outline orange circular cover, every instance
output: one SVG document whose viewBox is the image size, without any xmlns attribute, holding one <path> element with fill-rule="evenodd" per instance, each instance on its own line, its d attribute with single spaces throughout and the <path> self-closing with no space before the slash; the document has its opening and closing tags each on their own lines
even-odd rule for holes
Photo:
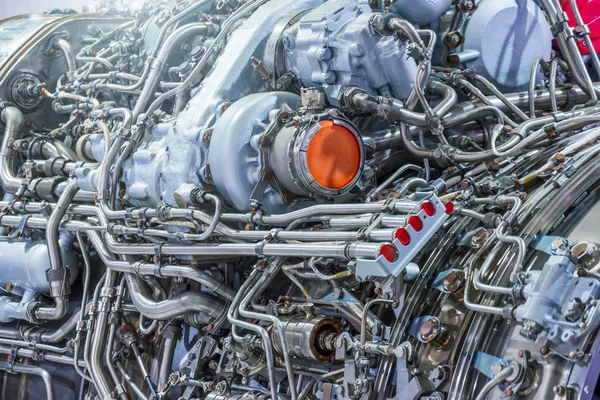
<svg viewBox="0 0 600 400">
<path fill-rule="evenodd" d="M 360 144 L 357 139 L 350 130 L 342 126 L 334 124 L 332 121 L 324 121 L 320 123 L 321 128 L 314 136 L 309 144 L 306 153 L 308 168 L 317 183 L 326 188 L 336 190 L 341 189 L 350 183 L 355 177 L 360 168 L 361 154 Z"/>
</svg>

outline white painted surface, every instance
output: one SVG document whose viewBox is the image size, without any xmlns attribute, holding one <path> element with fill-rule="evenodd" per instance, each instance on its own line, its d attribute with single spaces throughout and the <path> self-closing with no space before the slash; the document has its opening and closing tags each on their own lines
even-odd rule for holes
<svg viewBox="0 0 600 400">
<path fill-rule="evenodd" d="M 80 12 L 86 6 L 92 9 L 95 4 L 95 0 L 0 0 L 0 19 L 2 19 L 20 14 L 35 13 L 40 13 L 50 9 L 61 8 L 71 8 Z"/>
</svg>

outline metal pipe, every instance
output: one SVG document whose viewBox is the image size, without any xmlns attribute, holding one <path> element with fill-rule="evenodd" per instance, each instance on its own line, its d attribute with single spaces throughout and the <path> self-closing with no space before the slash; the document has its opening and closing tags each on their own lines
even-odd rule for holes
<svg viewBox="0 0 600 400">
<path fill-rule="evenodd" d="M 272 281 L 277 273 L 281 270 L 282 259 L 271 264 L 268 270 L 264 272 L 258 282 L 248 293 L 242 301 L 239 307 L 239 314 L 246 318 L 262 320 L 271 322 L 277 331 L 280 341 L 290 390 L 292 400 L 296 400 L 298 395 L 296 389 L 293 367 L 284 325 L 280 319 L 274 316 L 267 314 L 258 313 L 247 310 L 252 299 L 257 297 Z M 272 346 L 272 343 L 265 343 L 265 346 Z"/>
<path fill-rule="evenodd" d="M 25 120 L 21 111 L 15 106 L 5 105 L 0 114 L 0 118 L 5 124 L 4 136 L 2 141 L 2 145 L 0 151 L 0 185 L 4 191 L 13 194 L 18 191 L 22 184 L 22 180 L 16 177 L 14 173 L 14 155 L 13 145 L 14 141 L 21 139 Z"/>
<path fill-rule="evenodd" d="M 173 32 L 168 38 L 162 47 L 156 59 L 150 66 L 150 70 L 148 80 L 144 86 L 133 110 L 133 115 L 135 119 L 145 110 L 150 100 L 157 89 L 166 67 L 167 61 L 174 50 L 179 49 L 181 43 L 190 37 L 199 35 L 208 34 L 217 30 L 215 26 L 211 23 L 193 23 L 182 26 Z"/>
<path fill-rule="evenodd" d="M 46 232 L 46 237 L 51 267 L 51 269 L 47 274 L 51 290 L 51 294 L 55 301 L 55 307 L 41 307 L 35 310 L 35 317 L 42 320 L 55 320 L 63 318 L 66 314 L 68 309 L 68 295 L 70 292 L 68 276 L 68 271 L 63 264 L 62 256 L 60 251 L 59 234 L 59 226 L 70 205 L 79 189 L 79 187 L 76 180 L 71 180 L 67 187 L 57 203 L 48 221 Z"/>
<path fill-rule="evenodd" d="M 245 292 L 254 282 L 258 277 L 259 270 L 255 269 L 247 279 L 242 286 L 236 297 L 233 301 L 228 310 L 227 316 L 228 320 L 233 326 L 237 326 L 258 333 L 261 337 L 267 365 L 267 371 L 272 399 L 278 399 L 276 382 L 274 370 L 273 351 L 273 347 L 268 332 L 260 326 L 237 319 L 235 314 L 240 312 L 238 306 L 246 294 Z M 245 340 L 243 338 L 236 335 L 232 329 L 232 335 L 237 342 Z"/>
<path fill-rule="evenodd" d="M 67 67 L 69 80 L 73 77 L 73 75 L 77 69 L 77 62 L 75 54 L 72 47 L 70 43 L 64 39 L 60 39 L 56 42 L 56 46 L 63 52 L 67 63 Z"/>
<path fill-rule="evenodd" d="M 55 398 L 54 389 L 53 384 L 52 377 L 49 372 L 42 368 L 34 366 L 19 364 L 0 363 L 0 369 L 6 371 L 34 375 L 40 377 L 43 381 L 45 387 L 47 400 L 54 400 Z"/>
<path fill-rule="evenodd" d="M 557 112 L 558 108 L 556 98 L 556 83 L 558 68 L 558 62 L 556 58 L 551 61 L 550 70 L 549 85 L 551 108 L 553 112 Z"/>
<path fill-rule="evenodd" d="M 574 16 L 577 23 L 582 29 L 585 43 L 588 49 L 596 72 L 599 77 L 600 75 L 600 61 L 590 36 L 590 31 L 588 25 L 584 21 L 582 17 L 576 0 L 570 0 L 570 4 L 571 10 Z"/>
<path fill-rule="evenodd" d="M 219 317 L 224 312 L 224 303 L 218 298 L 202 292 L 186 292 L 178 295 L 166 300 L 158 301 L 153 300 L 147 286 L 143 284 L 139 278 L 132 274 L 126 274 L 126 280 L 129 290 L 130 296 L 137 309 L 143 314 L 151 319 L 162 320 L 168 320 L 177 316 L 190 312 L 200 312 L 208 315 L 213 318 Z"/>
<path fill-rule="evenodd" d="M 110 310 L 110 296 L 101 294 L 100 297 L 100 302 L 94 325 L 90 347 L 89 361 L 88 368 L 96 389 L 101 400 L 108 400 L 112 399 L 112 388 L 111 379 L 107 374 L 102 362 L 102 350 L 106 344 L 107 338 L 107 330 L 108 318 Z M 115 278 L 115 273 L 108 270 L 105 281 L 103 293 L 108 293 L 110 288 L 114 286 Z"/>
</svg>

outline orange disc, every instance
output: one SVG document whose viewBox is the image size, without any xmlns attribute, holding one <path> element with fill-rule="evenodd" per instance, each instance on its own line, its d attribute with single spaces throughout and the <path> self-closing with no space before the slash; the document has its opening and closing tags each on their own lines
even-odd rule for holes
<svg viewBox="0 0 600 400">
<path fill-rule="evenodd" d="M 313 137 L 308 146 L 306 153 L 308 168 L 317 183 L 328 189 L 337 190 L 341 189 L 347 185 L 353 180 L 360 169 L 361 153 L 360 144 L 357 139 L 350 130 L 340 125 L 336 125 L 331 121 L 324 121 L 320 123 L 321 128 Z"/>
</svg>

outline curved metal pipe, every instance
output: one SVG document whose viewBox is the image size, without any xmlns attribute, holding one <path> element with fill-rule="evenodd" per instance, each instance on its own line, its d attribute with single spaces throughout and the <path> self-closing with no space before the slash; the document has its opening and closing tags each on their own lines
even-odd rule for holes
<svg viewBox="0 0 600 400">
<path fill-rule="evenodd" d="M 17 108 L 13 106 L 6 106 L 0 114 L 0 117 L 5 124 L 4 136 L 2 141 L 2 145 L 0 151 L 0 185 L 4 191 L 14 194 L 18 191 L 22 184 L 22 180 L 16 177 L 14 173 L 14 150 L 11 148 L 15 140 L 21 139 L 25 120 L 21 111 Z"/>
<path fill-rule="evenodd" d="M 167 63 L 168 58 L 174 50 L 179 49 L 179 44 L 191 36 L 196 36 L 216 32 L 217 28 L 211 23 L 191 23 L 183 26 L 179 28 L 170 35 L 162 47 L 160 52 L 155 60 L 150 67 L 151 70 L 149 74 L 147 83 L 145 84 L 133 110 L 133 115 L 135 119 L 145 110 L 149 102 L 152 98 L 158 87 L 163 76 Z"/>
<path fill-rule="evenodd" d="M 68 73 L 69 78 L 72 78 L 74 74 L 77 69 L 77 62 L 75 53 L 70 43 L 64 39 L 59 39 L 56 43 L 56 47 L 58 47 L 63 53 L 65 57 L 67 63 Z"/>
<path fill-rule="evenodd" d="M 208 315 L 213 318 L 219 317 L 224 311 L 224 303 L 218 298 L 202 292 L 186 292 L 166 300 L 158 301 L 154 301 L 151 297 L 148 287 L 141 282 L 140 278 L 132 274 L 125 275 L 131 299 L 138 310 L 147 317 L 158 320 L 168 320 L 177 316 L 190 312 L 200 312 Z"/>
<path fill-rule="evenodd" d="M 46 391 L 46 400 L 54 400 L 55 398 L 53 383 L 52 377 L 49 372 L 42 368 L 34 366 L 19 364 L 12 364 L 10 367 L 8 363 L 0 363 L 0 369 L 6 371 L 12 371 L 18 373 L 28 374 L 33 375 L 40 377 L 43 381 Z"/>
</svg>

